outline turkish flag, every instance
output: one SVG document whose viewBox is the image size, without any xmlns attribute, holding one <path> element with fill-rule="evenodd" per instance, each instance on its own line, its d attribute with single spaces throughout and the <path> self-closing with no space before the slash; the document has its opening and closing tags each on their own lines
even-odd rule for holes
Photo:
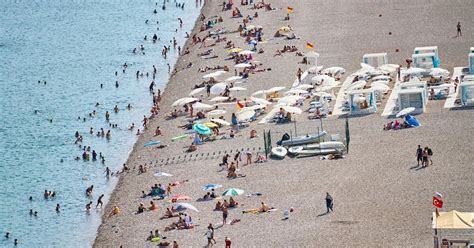
<svg viewBox="0 0 474 248">
<path fill-rule="evenodd" d="M 433 205 L 437 208 L 442 208 L 443 204 L 443 202 L 440 198 L 436 197 L 433 197 L 433 201 L 432 199 Z"/>
</svg>

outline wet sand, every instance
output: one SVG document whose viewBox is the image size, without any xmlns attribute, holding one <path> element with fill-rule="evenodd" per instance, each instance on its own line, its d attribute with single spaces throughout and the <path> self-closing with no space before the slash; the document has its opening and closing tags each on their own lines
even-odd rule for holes
<svg viewBox="0 0 474 248">
<path fill-rule="evenodd" d="M 215 202 L 195 202 L 206 193 L 200 187 L 208 183 L 216 183 L 224 185 L 218 192 L 231 187 L 243 189 L 248 193 L 261 192 L 262 196 L 238 196 L 239 207 L 230 211 L 229 219 L 237 218 L 242 220 L 234 225 L 227 225 L 216 230 L 217 246 L 224 246 L 225 236 L 232 239 L 234 247 L 335 246 L 381 246 L 426 247 L 432 245 L 431 217 L 433 209 L 431 198 L 435 191 L 443 192 L 445 201 L 445 210 L 472 211 L 472 142 L 473 138 L 472 109 L 450 111 L 442 108 L 443 102 L 429 101 L 426 113 L 417 116 L 422 124 L 422 128 L 385 132 L 380 129 L 388 121 L 378 113 L 369 116 L 350 118 L 351 134 L 350 152 L 344 160 L 322 161 L 317 157 L 300 159 L 271 160 L 266 163 L 240 168 L 246 177 L 228 181 L 225 172 L 218 172 L 221 158 L 191 161 L 149 168 L 147 173 L 138 175 L 136 170 L 122 175 L 105 211 L 110 212 L 112 206 L 117 205 L 123 210 L 119 217 L 104 218 L 94 247 L 149 247 L 157 245 L 146 241 L 149 231 L 158 229 L 167 237 L 166 242 L 177 240 L 181 247 L 196 247 L 206 245 L 205 231 L 209 222 L 219 227 L 222 222 L 222 212 L 212 211 Z M 284 45 L 295 45 L 304 53 L 306 41 L 311 41 L 320 55 L 319 64 L 326 66 L 341 66 L 347 69 L 346 76 L 358 69 L 363 53 L 389 52 L 389 63 L 403 64 L 416 46 L 438 45 L 443 68 L 451 70 L 456 66 L 466 66 L 468 50 L 474 40 L 471 14 L 474 7 L 474 3 L 467 1 L 382 1 L 378 4 L 371 1 L 310 1 L 306 2 L 277 0 L 271 4 L 278 10 L 270 11 L 258 10 L 259 16 L 252 24 L 263 26 L 267 43 L 258 45 L 266 51 L 253 57 L 272 70 L 251 75 L 247 83 L 240 85 L 249 89 L 242 97 L 255 91 L 281 85 L 291 86 L 298 68 L 306 69 L 298 63 L 302 59 L 293 53 L 277 57 L 272 55 Z M 149 129 L 136 143 L 127 163 L 131 167 L 175 156 L 182 156 L 191 139 L 171 142 L 170 138 L 184 133 L 176 126 L 186 124 L 183 117 L 165 121 L 163 115 L 172 111 L 171 105 L 176 99 L 187 96 L 194 84 L 201 82 L 203 73 L 198 73 L 197 69 L 205 66 L 228 65 L 233 71 L 233 61 L 223 61 L 227 53 L 222 42 L 213 48 L 219 59 L 201 60 L 197 54 L 209 49 L 188 44 L 191 54 L 181 56 L 176 67 L 182 68 L 191 61 L 195 66 L 180 72 L 169 81 L 160 105 L 162 114 L 151 121 Z M 148 207 L 150 199 L 141 199 L 141 190 L 147 191 L 155 183 L 166 184 L 187 179 L 189 183 L 173 188 L 173 194 L 183 194 L 193 197 L 191 203 L 199 209 L 200 213 L 190 212 L 196 226 L 192 229 L 163 232 L 164 227 L 177 219 L 158 220 L 169 203 L 157 200 L 159 211 L 133 215 L 141 201 Z M 232 140 L 220 140 L 199 146 L 198 153 L 263 147 L 263 138 L 249 139 L 249 131 L 255 128 L 260 136 L 264 129 L 271 129 L 274 143 L 285 132 L 294 131 L 294 125 L 259 125 L 252 123 L 251 127 L 244 129 Z M 202 11 L 206 17 L 218 15 L 225 19 L 215 27 L 235 30 L 241 19 L 230 18 L 230 12 L 221 12 L 220 2 L 206 2 Z M 288 5 L 295 9 L 289 22 L 299 40 L 272 39 L 273 33 L 288 22 L 283 20 Z M 424 169 L 416 169 L 415 152 L 417 144 L 432 147 L 434 165 Z M 344 135 L 345 119 L 330 117 L 323 124 L 328 133 Z M 299 134 L 316 132 L 320 121 L 308 121 L 303 114 L 297 118 L 297 130 Z M 263 214 L 241 214 L 242 210 L 259 207 L 261 201 L 279 210 Z M 317 216 L 326 213 L 324 198 L 327 191 L 334 197 L 335 210 L 332 214 Z M 142 147 L 152 139 L 158 139 L 169 146 L 160 150 Z M 236 33 L 222 35 L 242 48 L 250 49 Z M 457 20 L 463 23 L 463 38 L 454 38 Z M 292 207 L 296 208 L 288 220 L 282 222 L 283 210 Z M 175 175 L 169 178 L 154 177 L 156 171 L 163 171 Z M 153 137 L 154 129 L 159 125 L 165 135 L 158 138 Z M 252 14 L 256 11 L 238 6 L 244 15 Z M 228 111 L 232 112 L 234 105 L 228 105 Z M 222 128 L 223 132 L 230 133 L 229 128 Z"/>
</svg>

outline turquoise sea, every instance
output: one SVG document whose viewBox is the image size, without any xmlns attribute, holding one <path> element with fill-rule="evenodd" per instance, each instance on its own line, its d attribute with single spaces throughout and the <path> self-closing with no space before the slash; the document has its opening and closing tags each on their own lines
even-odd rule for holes
<svg viewBox="0 0 474 248">
<path fill-rule="evenodd" d="M 152 101 L 148 87 L 152 79 L 153 64 L 158 70 L 155 81 L 158 87 L 163 89 L 168 79 L 168 63 L 173 66 L 177 58 L 177 51 L 170 42 L 175 36 L 179 45 L 183 47 L 186 32 L 190 33 L 200 9 L 193 0 L 177 0 L 178 4 L 185 3 L 184 9 L 177 8 L 174 0 L 166 0 L 166 10 L 162 10 L 163 1 L 139 0 L 2 0 L 0 4 L 0 186 L 0 247 L 13 247 L 14 238 L 20 240 L 19 247 L 88 247 L 92 245 L 100 220 L 101 211 L 96 209 L 87 214 L 83 209 L 90 200 L 95 204 L 99 195 L 104 192 L 106 201 L 118 180 L 114 177 L 106 179 L 104 171 L 107 166 L 116 172 L 125 161 L 136 139 L 135 133 L 126 129 L 131 123 L 140 124 L 144 114 L 148 114 Z M 82 143 L 105 155 L 105 165 L 98 161 L 76 161 L 74 157 L 82 155 L 82 150 L 74 143 L 76 130 L 84 137 Z M 111 140 L 88 133 L 91 126 L 95 133 L 102 128 L 106 131 L 111 130 Z M 43 196 L 44 189 L 54 191 L 58 194 L 54 199 L 45 200 Z M 167 61 L 161 57 L 161 52 L 164 45 L 172 45 Z M 94 184 L 94 192 L 92 200 L 85 196 L 85 188 Z M 105 120 L 105 110 L 111 113 L 110 122 L 119 125 L 112 129 Z M 132 49 L 144 45 L 145 55 L 132 54 Z M 136 70 L 150 73 L 148 78 L 144 76 L 136 79 Z M 155 45 L 150 41 L 155 32 L 160 39 Z M 30 208 L 38 212 L 37 217 L 29 215 Z M 178 16 L 184 20 L 184 26 L 180 30 Z M 125 62 L 129 65 L 124 74 L 121 67 Z M 60 203 L 60 214 L 55 212 L 56 203 Z M 116 104 L 120 108 L 117 114 L 112 110 Z M 92 117 L 88 116 L 94 109 L 98 113 Z M 132 106 L 131 110 L 125 109 L 129 102 Z M 6 232 L 11 233 L 8 239 L 4 237 Z M 115 81 L 119 81 L 119 87 L 115 88 Z M 156 7 L 158 14 L 152 13 Z M 77 118 L 86 118 L 85 122 Z M 145 34 L 149 40 L 144 41 Z"/>
</svg>

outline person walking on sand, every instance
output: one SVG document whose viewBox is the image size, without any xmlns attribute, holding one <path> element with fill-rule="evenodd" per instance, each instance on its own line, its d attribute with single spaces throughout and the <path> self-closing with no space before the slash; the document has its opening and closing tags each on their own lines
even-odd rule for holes
<svg viewBox="0 0 474 248">
<path fill-rule="evenodd" d="M 333 210 L 333 199 L 331 195 L 327 192 L 325 200 L 326 200 L 327 213 L 332 212 Z"/>
<path fill-rule="evenodd" d="M 213 242 L 212 244 L 213 241 L 215 245 L 216 243 L 216 242 L 214 238 L 214 228 L 212 224 L 213 223 L 210 223 L 206 232 L 206 236 L 208 240 L 208 241 L 207 247 L 211 247 L 213 246 Z"/>
<path fill-rule="evenodd" d="M 428 147 L 425 147 L 423 151 L 422 152 L 422 168 L 428 167 Z"/>
<path fill-rule="evenodd" d="M 417 165 L 418 166 L 420 166 L 420 162 L 422 162 L 423 156 L 423 151 L 420 145 L 418 145 L 418 147 L 416 151 Z"/>
<path fill-rule="evenodd" d="M 226 220 L 228 216 L 228 209 L 227 207 L 223 207 L 222 211 L 223 217 L 223 226 L 227 224 Z"/>
<path fill-rule="evenodd" d="M 230 238 L 226 237 L 225 238 L 225 248 L 231 248 L 231 246 L 232 242 L 231 242 Z"/>
<path fill-rule="evenodd" d="M 302 75 L 303 72 L 302 72 L 301 68 L 298 68 L 297 75 L 297 76 L 299 83 L 301 83 L 301 79 Z"/>
<path fill-rule="evenodd" d="M 433 165 L 432 156 L 433 156 L 433 152 L 431 148 L 427 147 L 428 159 L 428 163 L 429 161 L 430 165 Z"/>
<path fill-rule="evenodd" d="M 457 24 L 457 36 L 455 37 L 461 37 L 462 35 L 461 24 L 459 21 Z"/>
<path fill-rule="evenodd" d="M 174 239 L 172 248 L 179 248 L 179 246 L 176 240 L 175 241 Z"/>
</svg>

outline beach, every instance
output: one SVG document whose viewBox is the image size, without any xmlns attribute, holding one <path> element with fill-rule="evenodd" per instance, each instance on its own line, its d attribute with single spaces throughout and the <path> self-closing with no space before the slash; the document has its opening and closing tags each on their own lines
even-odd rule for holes
<svg viewBox="0 0 474 248">
<path fill-rule="evenodd" d="M 297 159 L 288 158 L 240 167 L 240 171 L 245 177 L 229 180 L 219 167 L 223 154 L 229 153 L 232 159 L 236 149 L 250 151 L 254 155 L 263 148 L 263 130 L 271 130 L 273 143 L 288 132 L 304 134 L 317 132 L 320 122 L 297 116 L 297 123 L 279 125 L 251 123 L 250 127 L 239 130 L 233 140 L 224 139 L 199 145 L 196 152 L 188 154 L 184 152 L 193 140 L 187 139 L 172 142 L 171 137 L 182 135 L 184 130 L 176 127 L 187 123 L 183 116 L 166 121 L 164 116 L 175 109 L 171 105 L 179 98 L 187 96 L 205 73 L 198 73 L 198 68 L 228 65 L 231 69 L 227 76 L 233 76 L 233 61 L 223 60 L 228 55 L 223 42 L 211 47 L 199 48 L 200 44 L 192 45 L 190 38 L 183 49 L 189 48 L 190 53 L 181 56 L 175 67 L 180 71 L 171 78 L 164 91 L 158 116 L 150 120 L 149 127 L 138 140 L 126 163 L 131 169 L 147 163 L 148 169 L 144 174 L 134 170 L 121 174 L 117 185 L 104 212 L 103 220 L 94 247 L 149 247 L 157 245 L 146 240 L 150 231 L 159 229 L 170 243 L 175 240 L 183 247 L 196 247 L 206 245 L 206 228 L 211 222 L 215 227 L 216 246 L 224 246 L 224 237 L 229 237 L 234 247 L 312 247 L 316 246 L 357 247 L 369 246 L 426 247 L 433 244 L 431 221 L 433 209 L 431 198 L 434 192 L 444 192 L 445 210 L 472 211 L 472 142 L 473 136 L 472 109 L 444 110 L 441 102 L 430 101 L 426 112 L 417 116 L 423 127 L 390 132 L 381 129 L 389 120 L 378 113 L 366 116 L 349 118 L 351 138 L 350 151 L 343 160 L 321 160 L 317 157 Z M 251 24 L 264 27 L 264 41 L 257 45 L 265 51 L 254 56 L 267 70 L 253 74 L 241 86 L 246 87 L 248 93 L 236 93 L 242 97 L 255 91 L 283 85 L 290 88 L 295 79 L 298 68 L 307 69 L 307 65 L 297 64 L 303 58 L 292 53 L 274 56 L 276 50 L 286 45 L 297 46 L 300 51 L 307 52 L 306 43 L 313 42 L 315 51 L 319 53 L 318 63 L 326 67 L 341 66 L 346 69 L 346 76 L 360 68 L 361 56 L 366 53 L 387 52 L 391 63 L 403 65 L 416 46 L 438 45 L 443 68 L 450 70 L 457 66 L 467 66 L 467 51 L 472 44 L 474 28 L 469 25 L 474 4 L 468 1 L 382 1 L 378 4 L 371 1 L 288 1 L 271 2 L 274 11 L 254 10 L 236 3 L 244 16 L 258 14 Z M 141 199 L 142 192 L 159 183 L 165 185 L 171 182 L 189 180 L 173 189 L 173 193 L 190 196 L 191 202 L 200 212 L 187 212 L 193 217 L 194 229 L 163 231 L 174 219 L 159 220 L 166 208 L 172 206 L 167 199 L 156 201 L 159 210 L 134 215 L 141 201 L 148 207 L 151 198 Z M 229 220 L 240 219 L 236 224 L 222 226 L 222 212 L 213 210 L 216 201 L 195 202 L 206 193 L 200 187 L 209 183 L 222 184 L 219 193 L 228 188 L 244 189 L 246 194 L 235 197 L 240 207 L 229 211 Z M 206 17 L 221 16 L 223 20 L 212 29 L 226 28 L 230 32 L 221 36 L 234 42 L 236 47 L 250 49 L 236 30 L 243 18 L 230 18 L 231 11 L 222 12 L 222 2 L 207 1 L 201 11 Z M 416 145 L 429 146 L 434 150 L 433 165 L 423 169 L 416 168 Z M 323 121 L 324 129 L 330 134 L 344 135 L 345 118 L 330 117 Z M 299 39 L 288 40 L 272 37 L 277 29 L 289 24 Z M 243 214 L 242 210 L 258 208 L 262 201 L 277 210 L 268 213 L 256 214 Z M 334 197 L 334 212 L 326 214 L 325 197 L 327 191 Z M 160 149 L 144 147 L 145 143 L 158 139 L 167 147 Z M 218 58 L 204 60 L 197 55 L 211 48 Z M 455 38 L 457 21 L 463 22 L 463 37 Z M 119 216 L 107 217 L 113 206 L 121 207 Z M 201 25 L 199 20 L 190 36 L 196 34 L 201 37 L 208 31 L 198 32 Z M 282 220 L 284 209 L 294 208 L 288 220 Z M 225 117 L 228 121 L 235 105 L 224 105 L 228 111 Z M 171 173 L 173 177 L 155 177 L 157 171 Z M 154 138 L 155 127 L 159 125 L 164 135 Z M 293 8 L 289 21 L 284 20 L 289 5 Z M 158 161 L 169 158 L 182 161 L 165 164 Z M 249 139 L 249 133 L 254 128 L 260 137 Z M 230 131 L 229 127 L 220 129 L 227 136 Z M 245 195 L 258 192 L 262 195 Z M 191 61 L 192 67 L 186 68 Z"/>
</svg>

